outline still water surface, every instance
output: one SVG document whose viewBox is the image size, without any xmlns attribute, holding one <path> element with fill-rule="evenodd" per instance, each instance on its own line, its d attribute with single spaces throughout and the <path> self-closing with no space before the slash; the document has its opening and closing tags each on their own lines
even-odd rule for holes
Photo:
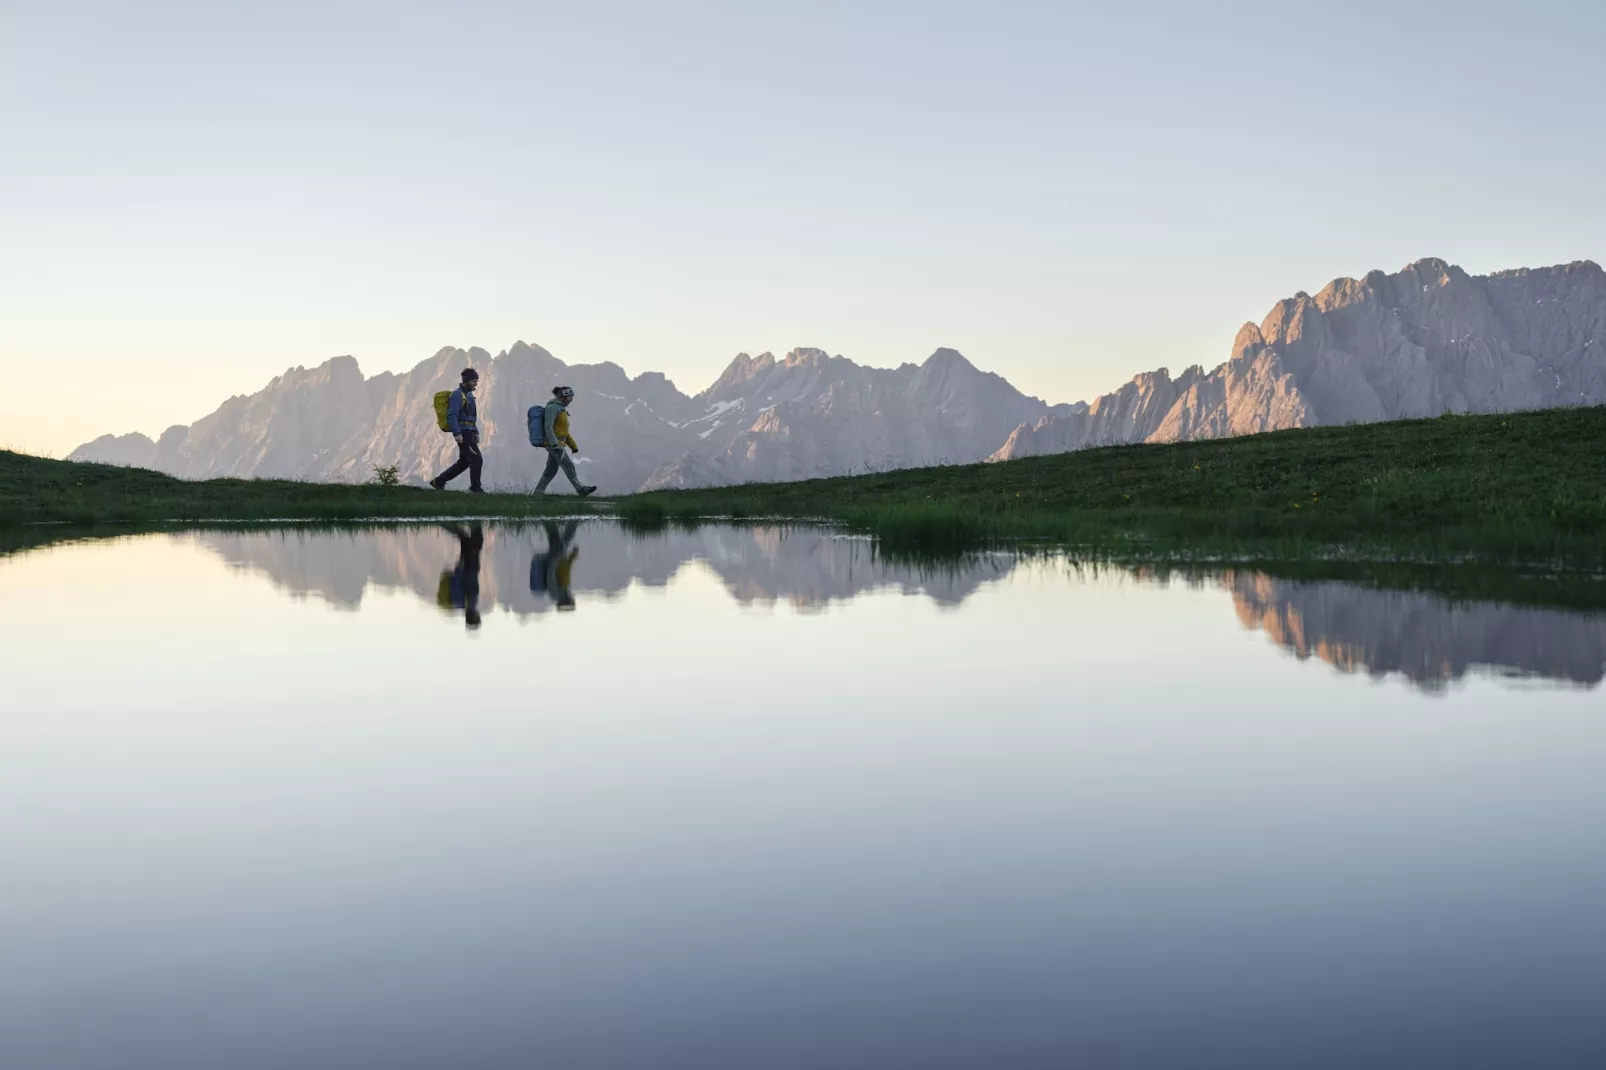
<svg viewBox="0 0 1606 1070">
<path fill-rule="evenodd" d="M 866 542 L 810 531 L 723 527 L 642 537 L 598 524 L 155 534 L 45 547 L 0 558 L 0 639 L 6 679 L 0 734 L 0 1066 L 21 1068 L 874 1066 L 1595 1067 L 1606 1065 L 1606 699 L 1606 616 L 1232 571 L 1183 577 L 998 557 L 936 571 L 879 563 Z"/>
</svg>

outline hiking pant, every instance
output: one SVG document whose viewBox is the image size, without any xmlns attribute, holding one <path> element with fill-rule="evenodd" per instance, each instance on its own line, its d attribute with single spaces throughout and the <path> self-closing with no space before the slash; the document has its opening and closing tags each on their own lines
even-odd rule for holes
<svg viewBox="0 0 1606 1070">
<path fill-rule="evenodd" d="M 465 433 L 459 446 L 459 457 L 457 461 L 437 476 L 435 482 L 442 485 L 457 477 L 465 471 L 469 471 L 471 490 L 481 490 L 481 475 L 483 460 L 476 433 Z"/>
<path fill-rule="evenodd" d="M 536 488 L 536 493 L 544 493 L 560 468 L 578 493 L 582 486 L 578 478 L 573 460 L 562 446 L 555 447 L 547 447 L 548 457 L 544 472 Z"/>
</svg>

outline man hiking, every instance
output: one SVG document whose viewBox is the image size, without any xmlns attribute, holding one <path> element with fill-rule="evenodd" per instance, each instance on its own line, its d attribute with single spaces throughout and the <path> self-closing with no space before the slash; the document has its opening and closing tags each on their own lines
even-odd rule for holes
<svg viewBox="0 0 1606 1070">
<path fill-rule="evenodd" d="M 452 392 L 447 403 L 446 428 L 454 437 L 459 449 L 458 460 L 429 483 L 435 490 L 444 490 L 447 483 L 465 471 L 470 475 L 470 492 L 484 493 L 481 481 L 483 458 L 480 450 L 477 423 L 477 407 L 474 395 L 480 374 L 471 367 L 461 372 L 461 386 Z"/>
<path fill-rule="evenodd" d="M 548 453 L 545 470 L 536 488 L 536 494 L 544 494 L 560 467 L 580 497 L 592 494 L 597 488 L 591 485 L 582 485 L 578 479 L 574 462 L 565 450 L 578 454 L 578 447 L 569 430 L 568 406 L 576 394 L 568 386 L 560 386 L 553 389 L 554 398 L 545 407 L 543 418 L 544 431 L 542 444 Z"/>
</svg>

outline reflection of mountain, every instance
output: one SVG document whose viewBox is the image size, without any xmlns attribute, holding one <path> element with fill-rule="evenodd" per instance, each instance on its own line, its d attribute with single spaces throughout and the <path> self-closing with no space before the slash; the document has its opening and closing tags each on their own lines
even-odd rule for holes
<svg viewBox="0 0 1606 1070">
<path fill-rule="evenodd" d="M 1005 555 L 975 558 L 938 570 L 878 561 L 869 542 L 817 529 L 714 525 L 647 536 L 632 534 L 616 523 L 591 521 L 571 532 L 554 524 L 508 524 L 488 526 L 477 556 L 477 603 L 483 614 L 499 607 L 521 615 L 549 612 L 566 600 L 583 607 L 588 599 L 617 597 L 633 584 L 664 588 L 684 568 L 703 568 L 719 578 L 730 597 L 743 604 L 786 602 L 802 610 L 816 610 L 879 588 L 918 593 L 950 606 L 1011 573 L 1016 561 Z M 1606 614 L 1448 598 L 1419 590 L 1391 590 L 1341 581 L 1279 579 L 1261 572 L 1229 571 L 1207 577 L 1230 593 L 1243 626 L 1263 632 L 1301 658 L 1316 657 L 1347 672 L 1384 676 L 1396 672 L 1433 691 L 1478 669 L 1597 685 L 1606 675 Z M 383 528 L 319 531 L 202 532 L 188 535 L 238 567 L 263 573 L 286 590 L 355 608 L 369 587 L 408 590 L 432 604 L 453 605 L 467 599 L 441 593 L 461 571 L 463 540 L 439 525 L 419 524 Z M 1139 580 L 1164 579 L 1168 571 L 1136 568 Z"/>
<path fill-rule="evenodd" d="M 818 608 L 880 587 L 926 594 L 942 605 L 955 605 L 981 587 L 1010 573 L 1014 561 L 1001 557 L 973 561 L 961 569 L 930 571 L 876 561 L 869 541 L 813 530 L 784 531 L 770 527 L 706 526 L 695 531 L 642 536 L 631 534 L 615 523 L 595 522 L 581 525 L 574 543 L 579 555 L 573 567 L 573 588 L 582 603 L 586 595 L 618 596 L 632 583 L 664 587 L 679 570 L 699 562 L 720 577 L 731 597 L 744 604 L 786 600 L 800 609 Z M 337 531 L 202 532 L 192 536 L 236 566 L 263 572 L 277 584 L 299 594 L 312 594 L 342 606 L 358 606 L 368 585 L 407 589 L 434 603 L 443 569 L 451 568 L 458 555 L 458 539 L 436 525 L 413 525 L 376 529 Z M 530 588 L 531 560 L 549 548 L 544 524 L 487 527 L 482 563 L 480 611 L 501 607 L 522 615 L 552 610 L 553 601 Z"/>
<path fill-rule="evenodd" d="M 1380 677 L 1397 671 L 1428 689 L 1437 689 L 1481 666 L 1508 675 L 1539 676 L 1595 686 L 1606 676 L 1606 616 L 1483 602 L 1452 602 L 1424 592 L 1373 589 L 1334 581 L 1283 581 L 1261 573 L 1226 572 L 1220 584 L 1232 594 L 1239 618 L 1246 628 L 1261 630 L 1301 658 L 1315 656 L 1347 672 L 1364 672 Z"/>
</svg>

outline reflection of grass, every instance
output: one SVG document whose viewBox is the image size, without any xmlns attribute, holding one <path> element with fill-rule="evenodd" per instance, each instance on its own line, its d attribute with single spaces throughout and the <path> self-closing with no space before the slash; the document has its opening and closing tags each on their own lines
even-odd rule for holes
<svg viewBox="0 0 1606 1070">
<path fill-rule="evenodd" d="M 616 514 L 620 523 L 630 532 L 643 535 L 661 532 L 669 527 L 669 513 L 663 506 L 654 501 L 642 499 L 629 499 L 629 507 L 616 510 Z"/>
<path fill-rule="evenodd" d="M 325 484 L 278 480 L 221 479 L 189 482 L 144 469 L 60 461 L 0 451 L 0 526 L 41 522 L 90 523 L 169 520 L 256 519 L 340 520 L 370 517 L 438 516 L 445 515 L 516 516 L 587 513 L 593 508 L 567 497 L 540 498 L 514 494 L 471 495 L 401 486 Z"/>
<path fill-rule="evenodd" d="M 1156 582 L 1216 583 L 1224 573 L 1255 573 L 1280 580 L 1337 583 L 1370 589 L 1427 593 L 1453 603 L 1523 605 L 1581 611 L 1606 611 L 1606 573 L 1559 572 L 1476 564 L 1423 564 L 1321 560 L 1259 560 L 1250 558 L 1216 564 L 1183 561 L 1137 560 L 1112 556 L 1073 555 L 1063 558 L 1067 568 L 1093 575 L 1111 569 Z"/>
<path fill-rule="evenodd" d="M 905 551 L 960 551 L 1023 540 L 1150 554 L 1308 558 L 1341 553 L 1400 558 L 1462 557 L 1594 565 L 1606 561 L 1606 466 L 1598 462 L 1599 443 L 1606 440 L 1606 408 L 1601 407 L 1290 431 L 1205 442 L 1105 448 L 999 464 L 919 469 L 792 483 L 653 493 L 620 500 L 620 509 L 674 516 L 835 518 Z"/>
</svg>

